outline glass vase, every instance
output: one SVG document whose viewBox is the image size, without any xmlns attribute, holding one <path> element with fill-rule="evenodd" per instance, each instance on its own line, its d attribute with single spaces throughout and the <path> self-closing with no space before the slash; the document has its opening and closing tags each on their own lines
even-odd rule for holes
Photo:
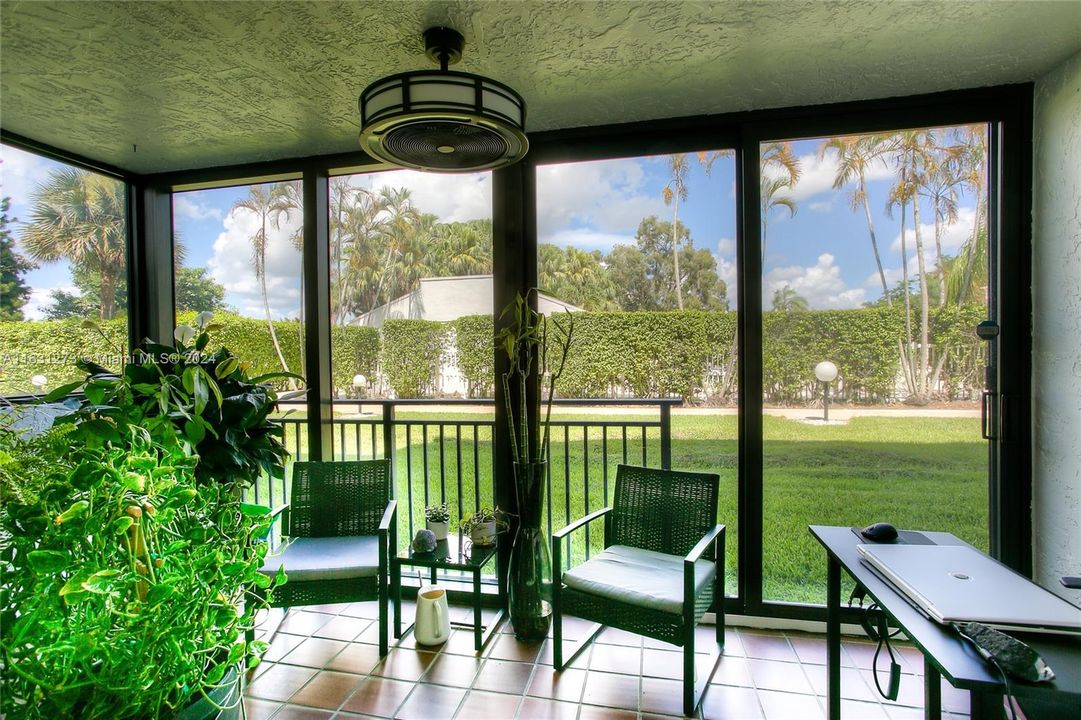
<svg viewBox="0 0 1081 720">
<path fill-rule="evenodd" d="M 551 562 L 548 542 L 541 528 L 542 493 L 548 463 L 532 463 L 521 465 L 515 463 L 514 470 L 520 523 L 511 551 L 507 581 L 509 611 L 516 638 L 526 642 L 539 642 L 546 637 L 550 626 L 552 610 Z"/>
</svg>

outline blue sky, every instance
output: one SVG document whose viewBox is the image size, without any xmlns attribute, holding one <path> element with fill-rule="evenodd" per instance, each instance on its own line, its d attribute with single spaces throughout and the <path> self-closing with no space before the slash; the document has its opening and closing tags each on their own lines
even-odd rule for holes
<svg viewBox="0 0 1081 720">
<path fill-rule="evenodd" d="M 763 294 L 767 305 L 774 290 L 788 283 L 816 308 L 856 307 L 881 295 L 863 213 L 850 210 L 847 190 L 832 190 L 835 166 L 831 158 L 817 158 L 818 140 L 805 140 L 792 143 L 804 173 L 790 194 L 799 207 L 794 217 L 778 208 L 769 217 Z M 607 252 L 616 244 L 633 244 L 635 230 L 642 217 L 653 214 L 670 221 L 673 208 L 664 205 L 662 191 L 669 180 L 666 156 L 543 166 L 538 170 L 538 230 L 541 242 Z M 180 193 L 174 199 L 174 223 L 187 248 L 186 265 L 208 268 L 210 275 L 227 287 L 226 302 L 244 314 L 262 317 L 261 292 L 251 267 L 249 238 L 256 228 L 254 216 L 233 207 L 248 191 L 243 187 Z M 680 203 L 680 219 L 688 226 L 695 246 L 709 249 L 717 257 L 719 275 L 735 287 L 735 218 L 734 159 L 718 158 L 709 177 L 693 154 L 689 155 L 688 199 Z M 353 177 L 354 184 L 376 188 L 382 185 L 408 186 L 418 207 L 449 222 L 491 217 L 491 174 L 443 175 L 398 171 Z M 271 231 L 267 283 L 275 317 L 297 317 L 300 306 L 300 256 L 288 239 L 301 222 L 300 213 L 294 213 Z M 29 218 L 29 200 L 35 185 L 60 164 L 3 146 L 2 193 L 11 197 L 16 218 Z M 893 182 L 892 171 L 884 166 L 874 170 L 868 186 L 872 216 L 890 285 L 900 278 L 900 217 L 889 218 L 885 208 L 888 189 Z M 27 314 L 36 319 L 52 288 L 72 289 L 67 263 L 45 264 L 26 277 L 35 292 Z M 944 233 L 944 253 L 953 254 L 970 232 L 975 201 L 971 195 L 961 197 L 960 221 Z M 934 245 L 929 213 L 924 213 L 924 234 L 929 266 L 934 264 Z M 910 217 L 909 251 L 914 273 Z"/>
</svg>

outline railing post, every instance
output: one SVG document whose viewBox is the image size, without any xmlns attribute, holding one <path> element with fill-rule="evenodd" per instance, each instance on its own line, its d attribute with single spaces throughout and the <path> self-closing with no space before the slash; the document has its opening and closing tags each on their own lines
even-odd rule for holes
<svg viewBox="0 0 1081 720">
<path fill-rule="evenodd" d="M 661 460 L 661 467 L 666 470 L 671 469 L 671 457 L 672 453 L 671 436 L 671 404 L 666 402 L 662 401 L 660 405 L 660 438 Z"/>
<path fill-rule="evenodd" d="M 394 403 L 385 401 L 382 405 L 383 445 L 383 455 L 389 462 L 390 468 L 389 472 L 393 485 L 394 471 L 395 430 L 394 421 Z"/>
</svg>

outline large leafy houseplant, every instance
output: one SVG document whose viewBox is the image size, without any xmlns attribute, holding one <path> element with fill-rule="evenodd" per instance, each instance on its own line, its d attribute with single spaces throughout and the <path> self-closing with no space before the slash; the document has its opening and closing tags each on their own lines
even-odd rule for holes
<svg viewBox="0 0 1081 720">
<path fill-rule="evenodd" d="M 274 434 L 259 427 L 274 402 L 273 390 L 259 386 L 227 350 L 202 357 L 212 327 L 204 317 L 198 332 L 178 331 L 177 345 L 166 352 L 144 353 L 118 374 L 84 363 L 90 373 L 75 411 L 40 435 L 28 437 L 0 428 L 0 683 L 0 712 L 11 718 L 169 718 L 235 676 L 239 663 L 256 664 L 265 644 L 243 640 L 265 600 L 250 591 L 257 586 L 264 593 L 276 583 L 260 572 L 267 550 L 261 539 L 272 524 L 269 510 L 240 502 L 240 487 L 262 468 L 280 476 L 285 456 Z M 213 465 L 214 473 L 199 472 L 213 452 L 203 453 L 205 437 L 229 437 L 230 417 L 249 431 L 237 454 Z"/>
<path fill-rule="evenodd" d="M 550 443 L 550 419 L 556 384 L 564 369 L 573 337 L 574 317 L 570 312 L 549 318 L 533 309 L 528 296 L 517 295 L 513 303 L 504 310 L 503 317 L 510 320 L 496 336 L 497 347 L 507 354 L 509 368 L 502 377 L 512 454 L 519 523 L 508 566 L 508 605 L 516 637 L 522 641 L 539 642 L 547 636 L 552 612 L 551 562 L 547 542 L 540 527 L 543 481 L 546 475 Z M 540 379 L 535 419 L 531 423 L 527 389 L 535 371 Z M 548 398 L 542 423 L 540 405 L 546 390 Z"/>
</svg>

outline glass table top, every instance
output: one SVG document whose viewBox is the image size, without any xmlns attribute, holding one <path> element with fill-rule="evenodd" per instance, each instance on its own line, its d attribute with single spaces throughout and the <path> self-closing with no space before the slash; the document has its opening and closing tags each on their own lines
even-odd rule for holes
<svg viewBox="0 0 1081 720">
<path fill-rule="evenodd" d="M 396 555 L 395 560 L 402 565 L 425 567 L 470 570 L 482 567 L 496 554 L 497 545 L 479 546 L 472 543 L 469 538 L 459 534 L 449 534 L 447 539 L 438 541 L 434 550 L 430 552 L 418 552 L 413 550 L 411 543 Z"/>
</svg>

